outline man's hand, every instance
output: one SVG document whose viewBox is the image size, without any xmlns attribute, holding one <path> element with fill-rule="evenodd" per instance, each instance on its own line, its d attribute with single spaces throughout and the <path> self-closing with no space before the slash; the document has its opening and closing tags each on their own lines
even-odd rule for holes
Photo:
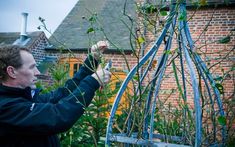
<svg viewBox="0 0 235 147">
<path fill-rule="evenodd" d="M 97 71 L 91 75 L 93 77 L 99 82 L 100 86 L 103 86 L 109 82 L 111 77 L 111 73 L 107 70 L 103 69 L 101 69 Z"/>
<path fill-rule="evenodd" d="M 98 42 L 94 45 L 91 47 L 91 53 L 97 61 L 101 58 L 102 54 L 106 48 L 107 49 L 109 46 L 109 45 L 108 41 L 100 41 Z"/>
</svg>

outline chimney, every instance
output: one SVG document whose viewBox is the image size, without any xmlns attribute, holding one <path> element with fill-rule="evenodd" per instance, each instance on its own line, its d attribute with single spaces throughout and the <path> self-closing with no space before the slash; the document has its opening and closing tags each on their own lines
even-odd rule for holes
<svg viewBox="0 0 235 147">
<path fill-rule="evenodd" d="M 28 37 L 26 32 L 27 24 L 27 19 L 28 13 L 23 13 L 25 12 L 21 13 L 22 15 L 22 22 L 21 27 L 20 40 L 21 42 L 25 41 Z"/>
</svg>

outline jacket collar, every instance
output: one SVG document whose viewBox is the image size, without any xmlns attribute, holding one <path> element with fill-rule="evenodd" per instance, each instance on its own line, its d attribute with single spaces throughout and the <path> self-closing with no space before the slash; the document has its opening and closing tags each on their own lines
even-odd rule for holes
<svg viewBox="0 0 235 147">
<path fill-rule="evenodd" d="M 0 85 L 0 95 L 5 95 L 10 96 L 14 98 L 15 97 L 22 97 L 28 99 L 32 99 L 31 93 L 31 89 L 30 87 L 26 87 L 25 89 L 18 88 L 5 86 L 1 84 Z"/>
</svg>

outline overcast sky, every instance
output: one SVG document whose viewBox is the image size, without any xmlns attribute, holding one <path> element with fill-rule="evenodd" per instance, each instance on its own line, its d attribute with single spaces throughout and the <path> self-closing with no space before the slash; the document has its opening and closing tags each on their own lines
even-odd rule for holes
<svg viewBox="0 0 235 147">
<path fill-rule="evenodd" d="M 76 3 L 79 0 L 0 0 L 0 32 L 20 32 L 21 28 L 21 23 L 22 17 L 21 13 L 24 12 L 29 13 L 28 17 L 27 30 L 28 31 L 38 31 L 37 27 L 41 24 L 39 20 L 38 19 L 39 16 L 45 19 L 47 27 L 49 28 L 51 32 L 54 32 L 55 30 L 62 21 L 70 11 Z M 48 33 L 47 36 L 49 36 Z"/>
</svg>

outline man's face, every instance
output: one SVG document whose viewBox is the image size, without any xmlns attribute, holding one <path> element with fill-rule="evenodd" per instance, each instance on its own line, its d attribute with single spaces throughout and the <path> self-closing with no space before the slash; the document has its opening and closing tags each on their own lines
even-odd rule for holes
<svg viewBox="0 0 235 147">
<path fill-rule="evenodd" d="M 36 63 L 31 53 L 30 53 L 26 51 L 20 51 L 20 53 L 22 61 L 22 66 L 20 68 L 16 69 L 15 68 L 16 74 L 16 76 L 15 81 L 19 87 L 20 88 L 24 88 L 29 87 L 33 89 L 37 88 L 36 87 L 35 82 L 36 84 L 37 78 L 36 76 L 40 74 L 40 73 L 36 66 Z"/>
</svg>

